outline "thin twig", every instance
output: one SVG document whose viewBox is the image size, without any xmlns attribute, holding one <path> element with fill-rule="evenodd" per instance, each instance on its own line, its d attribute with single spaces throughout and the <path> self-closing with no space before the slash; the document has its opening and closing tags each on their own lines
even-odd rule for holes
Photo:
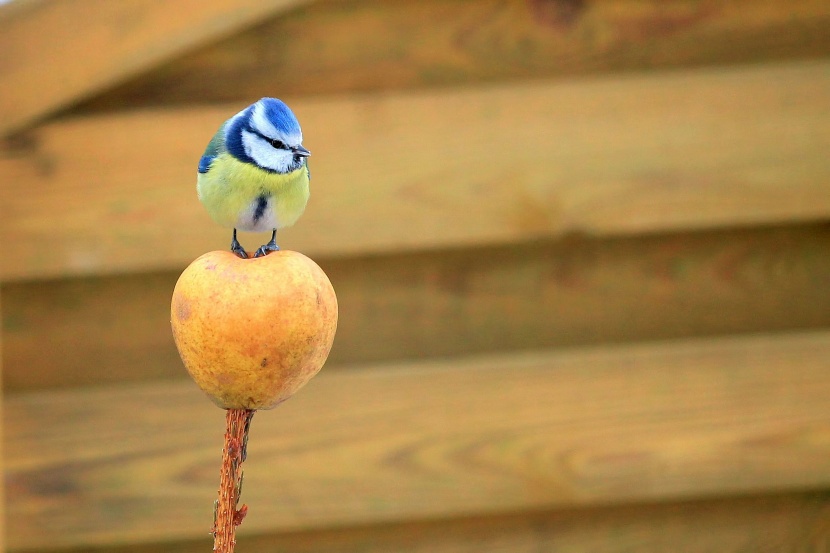
<svg viewBox="0 0 830 553">
<path fill-rule="evenodd" d="M 214 506 L 214 525 L 212 531 L 214 538 L 214 551 L 221 553 L 233 553 L 235 544 L 235 529 L 242 521 L 247 513 L 247 505 L 238 506 L 241 491 L 243 474 L 242 465 L 246 458 L 248 434 L 252 417 L 256 411 L 244 409 L 228 409 L 226 417 L 226 429 L 220 477 L 219 497 Z"/>
</svg>

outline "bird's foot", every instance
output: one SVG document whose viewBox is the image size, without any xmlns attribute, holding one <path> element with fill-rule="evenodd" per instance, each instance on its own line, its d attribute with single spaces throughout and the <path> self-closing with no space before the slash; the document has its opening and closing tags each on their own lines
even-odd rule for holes
<svg viewBox="0 0 830 553">
<path fill-rule="evenodd" d="M 238 240 L 236 234 L 236 229 L 234 229 L 233 236 L 230 248 L 232 252 L 238 256 L 243 259 L 247 259 L 248 255 L 247 253 Z"/>
<path fill-rule="evenodd" d="M 259 257 L 264 256 L 271 252 L 280 250 L 279 246 L 276 243 L 276 229 L 272 234 L 271 240 L 267 244 L 263 245 L 255 252 L 254 257 Z"/>
<path fill-rule="evenodd" d="M 275 243 L 268 242 L 270 243 L 261 246 L 257 250 L 254 255 L 255 258 L 259 257 L 264 256 L 271 252 L 280 250 L 279 246 Z"/>
<path fill-rule="evenodd" d="M 238 256 L 243 259 L 247 259 L 248 255 L 244 248 L 239 244 L 235 244 L 237 245 L 232 245 L 231 250 L 234 253 Z"/>
</svg>

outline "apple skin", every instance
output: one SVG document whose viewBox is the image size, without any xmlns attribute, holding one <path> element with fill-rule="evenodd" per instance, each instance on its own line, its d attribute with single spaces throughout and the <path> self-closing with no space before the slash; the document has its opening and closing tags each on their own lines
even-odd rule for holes
<svg viewBox="0 0 830 553">
<path fill-rule="evenodd" d="M 204 254 L 189 265 L 181 275 L 174 289 L 171 305 L 171 323 L 175 342 L 184 365 L 195 382 L 218 406 L 227 409 L 270 409 L 287 399 L 308 382 L 322 367 L 330 351 L 337 326 L 338 308 L 335 292 L 327 276 L 315 262 L 302 254 L 288 250 L 280 250 L 258 258 L 243 259 L 228 251 L 215 251 Z"/>
</svg>

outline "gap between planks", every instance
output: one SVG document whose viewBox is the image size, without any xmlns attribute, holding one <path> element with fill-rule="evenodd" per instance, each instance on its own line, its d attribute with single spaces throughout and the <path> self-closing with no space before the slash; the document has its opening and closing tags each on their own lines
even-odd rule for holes
<svg viewBox="0 0 830 553">
<path fill-rule="evenodd" d="M 663 70 L 682 67 L 720 66 L 799 59 L 815 59 L 830 56 L 830 5 L 824 0 L 715 0 L 667 3 L 662 0 L 581 1 L 568 3 L 491 0 L 427 0 L 388 2 L 349 0 L 345 2 L 316 2 L 264 22 L 260 25 L 172 60 L 161 69 L 147 72 L 72 108 L 73 112 L 198 103 L 211 104 L 278 95 L 283 97 L 479 85 L 499 81 L 569 77 L 573 75 Z"/>
<path fill-rule="evenodd" d="M 647 504 L 630 504 L 606 507 L 587 507 L 425 521 L 418 521 L 296 532 L 262 534 L 240 537 L 237 550 L 247 553 L 272 553 L 277 550 L 304 553 L 536 553 L 552 551 L 559 553 L 651 553 L 658 551 L 677 553 L 743 553 L 759 551 L 823 551 L 830 538 L 830 495 L 826 492 L 808 492 Z M 203 540 L 106 547 L 112 553 L 204 553 L 207 541 Z M 40 553 L 67 553 L 66 549 L 50 550 Z"/>
<path fill-rule="evenodd" d="M 337 335 L 328 363 L 390 362 L 491 352 L 794 330 L 830 327 L 830 255 L 830 224 L 730 230 L 600 239 L 573 237 L 553 242 L 337 259 L 317 258 L 336 289 L 340 311 Z M 6 393 L 180 377 L 184 373 L 170 333 L 170 296 L 180 272 L 162 272 L 2 284 L 3 297 L 4 383 Z"/>
</svg>

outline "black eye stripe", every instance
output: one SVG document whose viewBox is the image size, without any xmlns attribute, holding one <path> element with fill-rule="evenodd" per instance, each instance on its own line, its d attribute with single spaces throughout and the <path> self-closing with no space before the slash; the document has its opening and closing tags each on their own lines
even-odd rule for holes
<svg viewBox="0 0 830 553">
<path fill-rule="evenodd" d="M 278 149 L 287 150 L 289 149 L 287 145 L 283 142 L 278 140 L 265 137 L 264 137 L 266 141 L 268 141 L 274 148 Z"/>
</svg>

